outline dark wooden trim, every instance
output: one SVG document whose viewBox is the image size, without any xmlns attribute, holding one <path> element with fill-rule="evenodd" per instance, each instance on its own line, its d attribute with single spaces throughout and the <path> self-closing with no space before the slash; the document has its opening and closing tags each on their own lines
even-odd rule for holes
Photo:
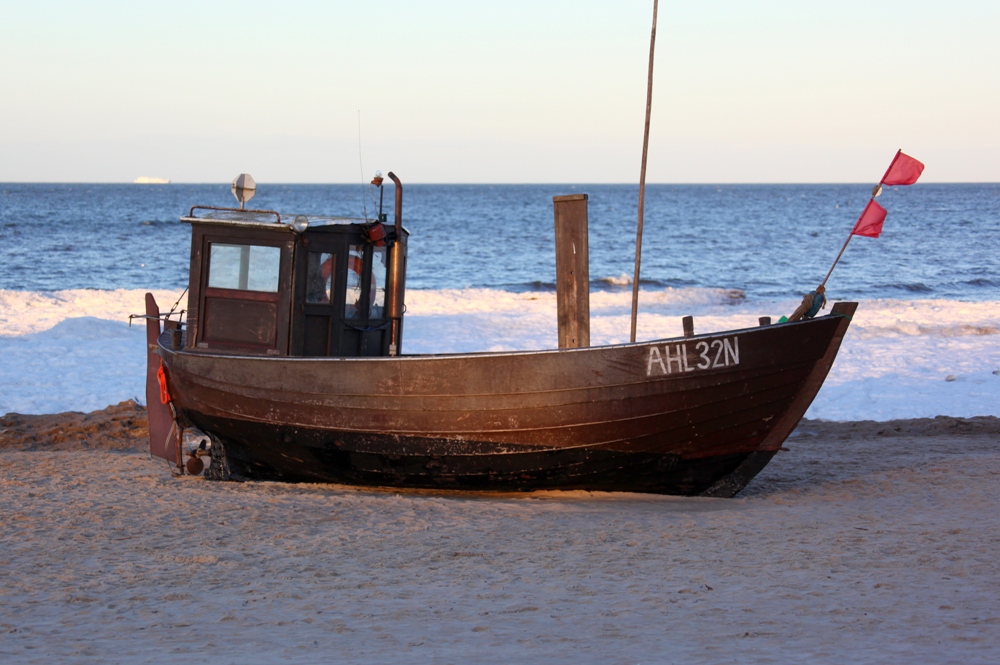
<svg viewBox="0 0 1000 665">
<path fill-rule="evenodd" d="M 279 291 L 269 292 L 211 287 L 206 287 L 204 290 L 205 297 L 212 297 L 236 300 L 267 302 L 272 302 L 277 303 L 281 300 Z"/>
</svg>

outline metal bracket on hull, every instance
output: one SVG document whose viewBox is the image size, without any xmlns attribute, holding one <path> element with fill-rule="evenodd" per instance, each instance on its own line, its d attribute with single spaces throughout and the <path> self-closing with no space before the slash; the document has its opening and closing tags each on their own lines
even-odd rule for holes
<svg viewBox="0 0 1000 665">
<path fill-rule="evenodd" d="M 206 433 L 211 441 L 211 445 L 209 449 L 210 455 L 210 463 L 208 467 L 204 472 L 204 478 L 211 480 L 220 480 L 224 481 L 237 480 L 242 480 L 242 478 L 232 473 L 228 463 L 222 441 L 216 436 L 209 432 Z"/>
</svg>

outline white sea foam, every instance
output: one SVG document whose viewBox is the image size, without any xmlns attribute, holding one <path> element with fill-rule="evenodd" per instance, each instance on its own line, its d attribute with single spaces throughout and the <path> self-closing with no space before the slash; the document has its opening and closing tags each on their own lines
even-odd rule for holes
<svg viewBox="0 0 1000 665">
<path fill-rule="evenodd" d="M 862 301 L 834 368 L 807 416 L 835 420 L 884 420 L 907 417 L 1000 415 L 1000 335 L 1000 302 L 969 302 L 938 300 L 896 301 Z M 144 324 L 128 328 L 128 314 L 144 312 L 143 290 L 77 290 L 48 293 L 0 291 L 0 412 L 44 413 L 71 410 L 91 410 L 144 394 Z M 404 331 L 404 348 L 407 353 L 459 352 L 553 348 L 557 346 L 555 293 L 548 292 L 514 293 L 500 290 L 470 289 L 462 290 L 409 290 Z M 739 291 L 694 288 L 642 291 L 637 338 L 650 339 L 680 336 L 682 315 L 694 314 L 697 333 L 755 327 L 759 316 L 777 318 L 794 310 L 796 302 L 746 302 Z M 594 345 L 628 341 L 631 293 L 598 291 L 591 296 L 591 338 Z M 157 301 L 165 311 L 177 300 L 181 292 L 157 291 Z"/>
<path fill-rule="evenodd" d="M 632 277 L 622 272 L 619 276 L 607 276 L 597 279 L 598 282 L 613 286 L 627 286 L 632 284 Z"/>
</svg>

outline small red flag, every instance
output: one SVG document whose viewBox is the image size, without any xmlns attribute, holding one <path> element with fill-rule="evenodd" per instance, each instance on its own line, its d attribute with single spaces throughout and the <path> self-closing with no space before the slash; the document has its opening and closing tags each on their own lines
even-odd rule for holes
<svg viewBox="0 0 1000 665">
<path fill-rule="evenodd" d="M 880 236 L 887 213 L 885 209 L 872 199 L 871 199 L 866 206 L 863 212 L 852 230 L 852 235 L 857 235 L 876 238 Z"/>
<path fill-rule="evenodd" d="M 888 186 L 903 185 L 910 185 L 916 182 L 924 169 L 924 164 L 917 160 L 901 152 L 901 150 L 897 152 L 881 183 Z"/>
</svg>

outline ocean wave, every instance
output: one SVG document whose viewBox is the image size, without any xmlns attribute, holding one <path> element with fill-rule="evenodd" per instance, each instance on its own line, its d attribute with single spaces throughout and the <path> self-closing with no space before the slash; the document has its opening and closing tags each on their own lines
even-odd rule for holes
<svg viewBox="0 0 1000 665">
<path fill-rule="evenodd" d="M 0 290 L 0 337 L 13 337 L 37 333 L 55 328 L 62 321 L 87 317 L 108 321 L 128 323 L 130 314 L 139 314 L 145 311 L 144 294 L 152 291 L 162 310 L 167 310 L 181 296 L 182 290 L 119 289 L 114 291 L 94 289 L 76 289 L 55 291 L 24 291 Z"/>
<path fill-rule="evenodd" d="M 943 325 L 923 324 L 912 321 L 901 321 L 892 325 L 859 325 L 856 335 L 869 339 L 889 337 L 898 335 L 914 337 L 925 336 L 932 336 L 944 338 L 987 336 L 1000 334 L 1000 326 L 994 325 L 969 325 L 965 324 L 951 325 Z"/>
<path fill-rule="evenodd" d="M 615 287 L 620 287 L 631 286 L 633 278 L 624 273 L 623 273 L 618 276 L 606 276 L 593 280 L 592 283 L 596 285 L 605 285 Z"/>
<path fill-rule="evenodd" d="M 51 328 L 37 333 L 33 333 L 33 336 L 43 339 L 52 340 L 78 340 L 101 339 L 108 340 L 130 338 L 132 334 L 126 321 L 114 321 L 92 316 L 84 316 L 64 319 Z"/>
<path fill-rule="evenodd" d="M 954 300 L 862 300 L 853 321 L 851 336 L 892 338 L 900 336 L 949 338 L 994 336 L 1000 333 L 1000 302 L 970 302 Z M 88 317 L 127 323 L 129 314 L 143 313 L 145 289 L 78 289 L 48 292 L 0 290 L 0 336 L 18 336 L 48 330 L 64 320 Z M 430 326 L 435 321 L 468 317 L 494 325 L 502 319 L 508 325 L 521 317 L 538 322 L 556 318 L 556 291 L 542 288 L 520 291 L 493 288 L 429 289 L 410 288 L 406 292 L 407 320 L 425 319 Z M 799 302 L 789 299 L 751 299 L 740 289 L 692 287 L 642 288 L 639 301 L 639 316 L 670 320 L 686 315 L 710 317 L 713 329 L 726 329 L 741 325 L 743 317 L 756 323 L 756 317 L 767 315 L 775 319 L 794 310 Z M 592 320 L 629 318 L 631 310 L 631 290 L 591 291 L 590 307 Z M 167 310 L 181 297 L 181 290 L 154 290 L 154 294 L 162 309 Z"/>
<path fill-rule="evenodd" d="M 632 278 L 623 273 L 617 276 L 605 276 L 591 279 L 589 284 L 591 291 L 631 291 L 632 283 Z M 526 283 L 508 284 L 500 284 L 492 286 L 476 287 L 474 288 L 492 288 L 516 292 L 533 291 L 557 291 L 557 283 L 540 280 L 534 280 Z M 668 281 L 649 278 L 640 278 L 640 288 L 664 288 L 690 286 L 682 281 Z"/>
<path fill-rule="evenodd" d="M 893 289 L 906 291 L 912 293 L 928 294 L 934 292 L 934 289 L 922 283 L 918 282 L 916 283 L 890 284 L 885 285 L 889 288 Z"/>
<path fill-rule="evenodd" d="M 631 290 L 633 282 L 632 277 L 624 273 L 617 276 L 606 276 L 597 278 L 591 280 L 590 285 L 592 290 Z M 681 280 L 664 280 L 652 278 L 640 278 L 639 284 L 641 288 L 673 288 L 694 286 L 694 283 Z"/>
<path fill-rule="evenodd" d="M 556 291 L 556 283 L 537 280 L 528 283 L 528 290 L 541 291 Z M 517 286 L 515 284 L 515 290 L 517 290 Z"/>
<path fill-rule="evenodd" d="M 481 312 L 546 311 L 555 309 L 556 291 L 514 291 L 480 288 L 461 289 L 407 289 L 406 299 L 408 315 L 429 316 Z M 742 290 L 694 287 L 644 289 L 640 290 L 640 311 L 660 314 L 695 314 L 708 309 L 746 304 L 746 295 Z M 631 307 L 631 290 L 605 290 L 590 292 L 590 308 L 592 316 L 616 316 L 629 314 Z"/>
</svg>

